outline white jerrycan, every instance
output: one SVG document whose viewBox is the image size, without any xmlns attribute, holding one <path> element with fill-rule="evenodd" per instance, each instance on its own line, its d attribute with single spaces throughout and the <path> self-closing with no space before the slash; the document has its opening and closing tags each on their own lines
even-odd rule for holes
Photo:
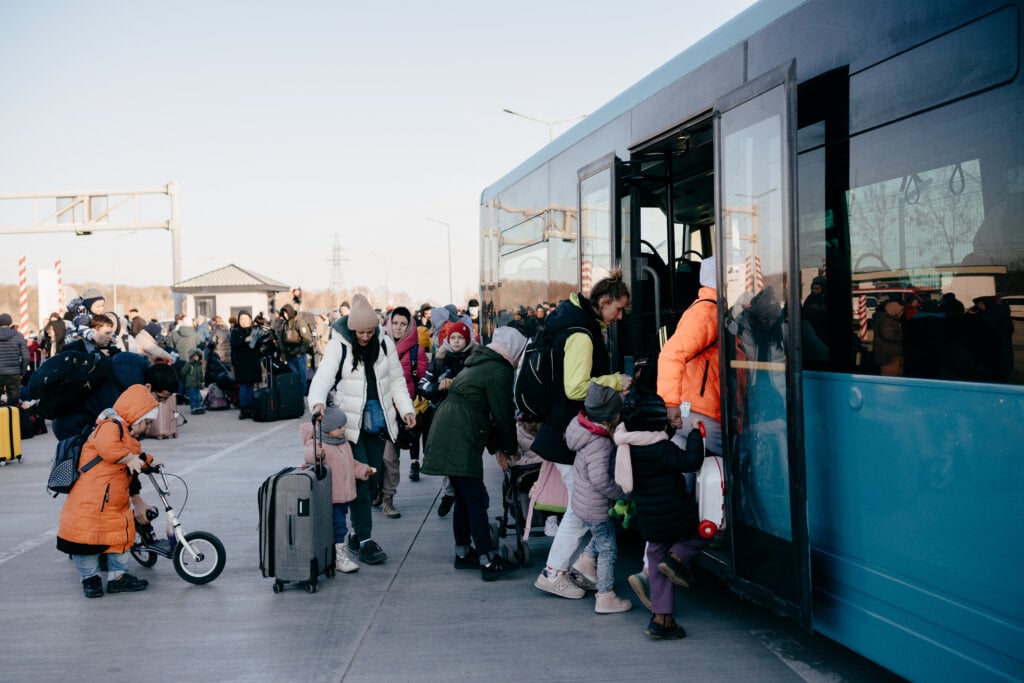
<svg viewBox="0 0 1024 683">
<path fill-rule="evenodd" d="M 725 528 L 725 476 L 723 459 L 719 456 L 706 455 L 701 468 L 697 476 L 695 489 L 698 506 L 699 521 L 698 532 L 701 537 L 711 539 L 721 530 Z M 702 436 L 706 435 L 704 424 L 700 422 L 699 426 Z"/>
</svg>

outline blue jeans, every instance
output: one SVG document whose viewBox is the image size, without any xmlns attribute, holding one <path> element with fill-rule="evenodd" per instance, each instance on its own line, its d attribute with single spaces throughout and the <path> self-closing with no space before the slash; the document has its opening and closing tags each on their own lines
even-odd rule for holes
<svg viewBox="0 0 1024 683">
<path fill-rule="evenodd" d="M 72 554 L 71 556 L 78 570 L 82 580 L 99 575 L 100 571 L 99 566 L 100 554 L 92 555 L 78 555 Z M 128 559 L 131 553 L 106 553 L 108 572 L 126 572 Z"/>
<path fill-rule="evenodd" d="M 193 412 L 202 408 L 202 399 L 200 391 L 198 388 L 186 388 L 185 393 L 189 400 L 190 407 L 190 411 Z"/>
<path fill-rule="evenodd" d="M 487 514 L 489 503 L 489 497 L 483 479 L 451 476 L 450 481 L 455 493 L 455 498 L 452 515 L 453 531 L 456 546 L 468 546 L 471 542 L 481 556 L 485 556 L 492 551 L 490 528 Z"/>
<path fill-rule="evenodd" d="M 240 407 L 246 408 L 251 406 L 252 404 L 254 389 L 254 384 L 239 384 L 239 401 Z"/>
<path fill-rule="evenodd" d="M 301 381 L 304 385 L 306 381 L 306 371 L 308 367 L 308 359 L 307 354 L 300 354 L 302 355 L 287 357 L 287 363 L 292 371 L 298 373 Z"/>
<path fill-rule="evenodd" d="M 598 522 L 581 521 L 584 527 L 592 533 L 592 539 L 588 547 L 596 555 L 597 563 L 596 569 L 597 573 L 597 591 L 602 593 L 612 591 L 614 587 L 614 572 L 617 555 L 617 546 L 614 523 L 610 520 Z"/>
<path fill-rule="evenodd" d="M 347 536 L 347 530 L 346 517 L 349 507 L 347 503 L 332 503 L 333 520 L 334 540 L 335 543 L 345 543 Z"/>
</svg>

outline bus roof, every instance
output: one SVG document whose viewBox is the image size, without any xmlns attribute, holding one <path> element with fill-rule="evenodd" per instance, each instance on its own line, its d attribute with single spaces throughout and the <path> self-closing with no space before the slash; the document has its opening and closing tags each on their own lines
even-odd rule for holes
<svg viewBox="0 0 1024 683">
<path fill-rule="evenodd" d="M 809 0 L 760 0 L 707 35 L 598 109 L 527 159 L 501 178 L 482 191 L 481 204 L 494 196 L 517 180 L 680 78 L 699 67 L 800 6 Z"/>
</svg>

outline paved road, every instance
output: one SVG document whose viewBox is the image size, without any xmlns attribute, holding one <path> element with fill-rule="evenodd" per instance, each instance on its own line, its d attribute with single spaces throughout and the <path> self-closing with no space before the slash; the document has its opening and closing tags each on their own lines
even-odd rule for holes
<svg viewBox="0 0 1024 683">
<path fill-rule="evenodd" d="M 258 569 L 256 490 L 266 475 L 301 460 L 297 420 L 263 424 L 237 421 L 234 411 L 191 417 L 176 440 L 146 441 L 143 445 L 189 484 L 183 523 L 187 530 L 204 529 L 219 535 L 227 550 L 227 567 L 219 579 L 203 587 L 182 582 L 168 560 L 160 559 L 152 569 L 137 567 L 132 572 L 151 581 L 148 591 L 85 600 L 73 564 L 53 547 L 61 500 L 49 499 L 43 488 L 55 442 L 51 434 L 24 441 L 25 459 L 0 470 L 0 682 L 47 681 L 71 677 L 86 681 L 534 681 L 831 681 L 898 680 L 893 675 L 820 636 L 806 634 L 794 625 L 736 597 L 710 576 L 677 595 L 676 616 L 690 634 L 683 642 L 651 642 L 642 633 L 650 616 L 640 607 L 620 615 L 595 615 L 592 597 L 572 602 L 544 594 L 532 587 L 537 569 L 523 569 L 510 579 L 484 584 L 474 572 L 454 570 L 450 522 L 436 517 L 438 480 L 403 481 L 396 500 L 402 519 L 390 520 L 375 512 L 374 537 L 390 555 L 387 563 L 323 581 L 316 595 L 294 588 L 276 595 Z M 640 548 L 631 542 L 621 547 L 617 573 L 621 594 L 631 596 L 624 578 L 638 568 Z M 492 512 L 500 512 L 500 473 L 488 457 Z M 542 561 L 550 539 L 530 539 L 534 554 Z M 172 488 L 172 503 L 181 505 L 183 488 Z M 155 499 L 146 483 L 143 496 Z"/>
</svg>

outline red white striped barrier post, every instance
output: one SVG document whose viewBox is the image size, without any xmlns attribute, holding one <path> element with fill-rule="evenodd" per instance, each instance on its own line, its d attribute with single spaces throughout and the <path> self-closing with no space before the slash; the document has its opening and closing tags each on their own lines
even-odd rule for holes
<svg viewBox="0 0 1024 683">
<path fill-rule="evenodd" d="M 26 257 L 23 255 L 19 257 L 19 269 L 18 273 L 19 279 L 19 313 L 20 317 L 19 324 L 19 331 L 26 337 L 28 333 L 29 317 L 28 292 L 26 270 Z"/>
<path fill-rule="evenodd" d="M 856 316 L 859 322 L 859 336 L 862 340 L 866 338 L 868 322 L 866 297 L 862 295 L 858 297 Z"/>
<path fill-rule="evenodd" d="M 756 294 L 764 289 L 764 280 L 760 264 L 759 256 L 755 254 L 746 257 L 745 266 L 745 290 L 752 293 Z"/>
<path fill-rule="evenodd" d="M 62 261 L 58 259 L 55 261 L 54 265 L 56 273 L 57 287 L 57 294 L 58 314 L 62 316 L 65 312 L 65 294 L 62 281 Z"/>
</svg>

